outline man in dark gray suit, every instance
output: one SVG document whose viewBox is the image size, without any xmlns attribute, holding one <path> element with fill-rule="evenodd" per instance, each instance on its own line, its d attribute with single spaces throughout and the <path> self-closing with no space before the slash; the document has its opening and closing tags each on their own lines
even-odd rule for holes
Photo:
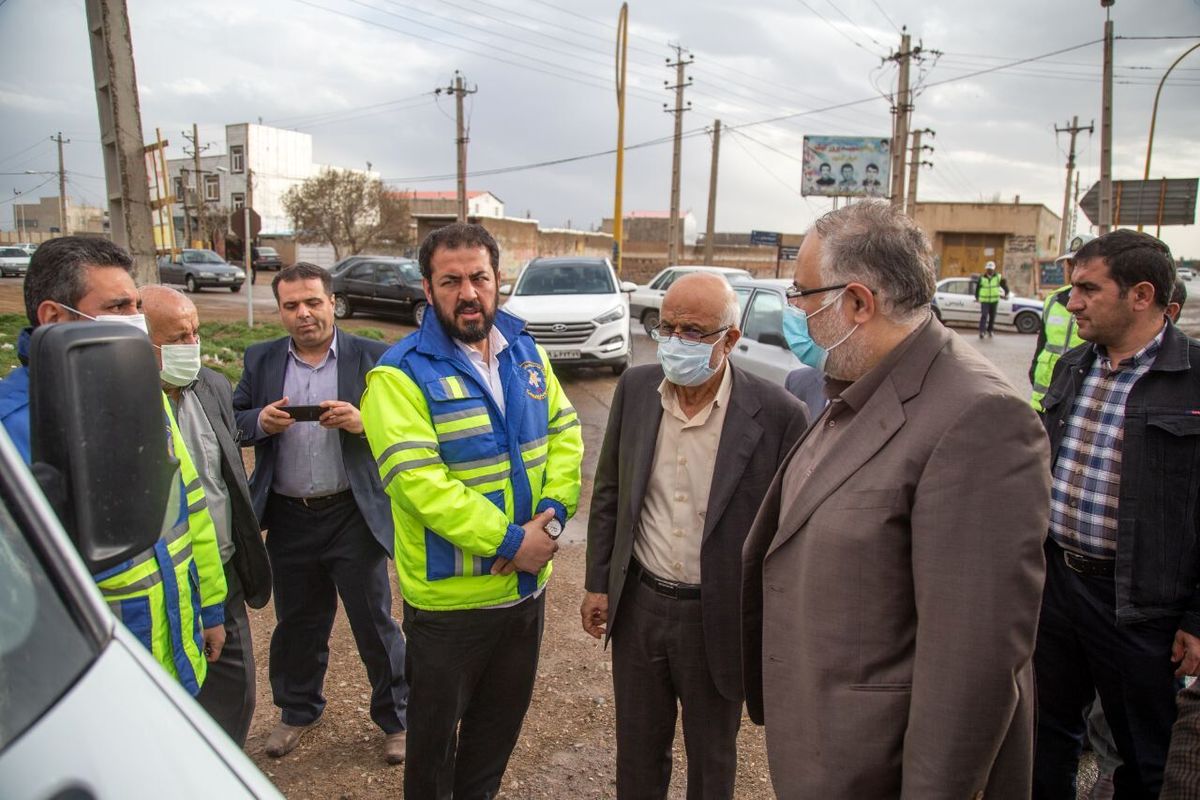
<svg viewBox="0 0 1200 800">
<path fill-rule="evenodd" d="M 664 798 L 669 787 L 677 702 L 682 704 L 689 798 L 732 798 L 736 768 L 736 740 L 742 709 L 739 609 L 742 544 L 762 498 L 785 454 L 807 427 L 802 403 L 781 388 L 734 367 L 726 358 L 739 337 L 737 299 L 725 280 L 698 272 L 678 279 L 664 296 L 660 326 L 651 333 L 658 344 L 658 363 L 628 370 L 617 386 L 595 480 L 588 533 L 586 592 L 581 609 L 583 628 L 594 637 L 612 637 L 617 729 L 617 797 Z"/>
<path fill-rule="evenodd" d="M 217 535 L 228 591 L 225 603 L 225 644 L 217 661 L 210 665 L 197 700 L 237 744 L 244 746 L 255 707 L 256 694 L 255 664 L 246 606 L 263 608 L 271 596 L 270 566 L 252 504 L 234 423 L 230 383 L 224 376 L 201 366 L 198 314 L 191 300 L 176 290 L 157 284 L 140 289 L 149 335 L 159 361 L 162 386 L 174 408 L 178 423 L 202 483 Z"/>
<path fill-rule="evenodd" d="M 291 335 L 251 346 L 245 353 L 245 367 L 232 399 L 242 445 L 255 446 L 255 469 L 249 481 L 255 510 L 267 531 L 267 549 L 272 563 L 277 624 L 271 641 L 270 676 L 274 699 L 283 716 L 264 748 L 269 756 L 281 757 L 296 747 L 302 735 L 318 723 L 325 705 L 322 687 L 329 655 L 328 640 L 340 598 L 372 687 L 371 717 L 385 734 L 384 758 L 393 765 L 405 761 L 408 687 L 404 675 L 405 640 L 392 615 L 392 598 L 386 563 L 394 548 L 394 529 L 390 505 L 365 436 L 357 405 L 365 387 L 365 377 L 387 345 L 349 334 L 335 327 L 329 272 L 312 264 L 298 263 L 277 272 L 272 284 L 282 323 Z"/>
</svg>

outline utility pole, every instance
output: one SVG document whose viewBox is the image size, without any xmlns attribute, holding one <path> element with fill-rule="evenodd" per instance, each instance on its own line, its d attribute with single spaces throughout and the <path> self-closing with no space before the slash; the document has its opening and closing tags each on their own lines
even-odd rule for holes
<svg viewBox="0 0 1200 800">
<path fill-rule="evenodd" d="M 1112 196 L 1112 122 L 1113 100 L 1113 23 L 1108 10 L 1116 0 L 1101 0 L 1101 4 L 1106 10 L 1104 35 L 1101 141 L 1100 184 L 1098 203 L 1099 232 L 1102 236 L 1111 230 L 1113 221 Z"/>
<path fill-rule="evenodd" d="M 84 0 L 93 68 L 112 235 L 115 243 L 126 248 L 135 260 L 134 278 L 138 284 L 157 282 L 156 253 L 143 137 L 130 27 L 125 0 Z"/>
<path fill-rule="evenodd" d="M 898 62 L 899 72 L 897 101 L 892 110 L 894 117 L 894 135 L 891 147 L 892 170 L 891 179 L 891 204 L 902 209 L 904 205 L 905 152 L 908 141 L 909 114 L 912 110 L 910 91 L 910 62 L 913 56 L 921 52 L 920 45 L 914 51 L 911 45 L 911 37 L 906 31 L 906 26 L 902 31 L 900 49 L 888 59 Z"/>
<path fill-rule="evenodd" d="M 695 60 L 689 55 L 686 61 L 683 56 L 684 48 L 680 45 L 674 45 L 677 59 L 673 62 L 668 58 L 665 65 L 676 69 L 676 82 L 673 86 L 664 80 L 664 87 L 675 92 L 675 104 L 673 109 L 664 104 L 664 111 L 675 114 L 674 126 L 670 213 L 668 225 L 668 252 L 667 261 L 669 265 L 678 263 L 679 233 L 680 187 L 682 128 L 682 116 L 685 111 L 690 110 L 691 103 L 684 104 L 684 89 L 692 84 L 690 77 L 685 80 L 685 68 Z"/>
<path fill-rule="evenodd" d="M 456 69 L 454 82 L 451 86 L 434 90 L 436 94 L 447 93 L 455 96 L 456 102 L 456 136 L 457 158 L 457 193 L 456 198 L 457 222 L 467 222 L 467 205 L 466 176 L 468 133 L 466 129 L 464 117 L 464 99 L 466 95 L 473 94 L 479 89 L 467 89 L 460 73 Z"/>
<path fill-rule="evenodd" d="M 628 30 L 628 2 L 623 2 L 618 17 L 617 37 L 616 94 L 618 110 L 618 121 L 613 226 L 613 260 L 618 276 L 622 276 L 623 262 L 623 188 L 625 109 Z"/>
<path fill-rule="evenodd" d="M 721 120 L 714 120 L 711 166 L 706 231 L 704 253 L 704 263 L 712 265 L 713 260 L 717 188 L 718 178 L 719 150 L 721 127 Z"/>
<path fill-rule="evenodd" d="M 1059 249 L 1065 252 L 1066 245 L 1071 235 L 1069 220 L 1071 212 L 1071 198 L 1072 178 L 1075 166 L 1076 146 L 1077 134 L 1086 130 L 1089 134 L 1093 132 L 1093 123 L 1085 127 L 1078 124 L 1078 116 L 1073 116 L 1071 124 L 1063 128 L 1055 128 L 1056 133 L 1066 132 L 1070 134 L 1070 143 L 1068 160 L 1066 165 L 1067 173 L 1060 233 Z"/>
<path fill-rule="evenodd" d="M 69 235 L 67 224 L 66 203 L 66 175 L 64 165 L 63 144 L 70 143 L 69 139 L 64 140 L 61 131 L 49 138 L 57 143 L 59 187 L 59 230 L 61 235 Z"/>
<path fill-rule="evenodd" d="M 1080 177 L 1077 171 L 1075 175 L 1074 202 L 1071 211 L 1071 224 L 1069 234 L 1072 239 L 1076 232 L 1075 222 L 1077 218 L 1076 208 L 1078 208 L 1080 196 Z"/>
<path fill-rule="evenodd" d="M 193 122 L 192 131 L 190 135 L 185 131 L 180 134 L 192 144 L 191 152 L 184 146 L 184 153 L 193 157 L 193 168 L 192 175 L 196 185 L 192 192 L 193 204 L 195 208 L 198 226 L 202 217 L 203 199 L 203 189 L 202 185 L 203 175 L 200 162 L 200 154 L 212 145 L 200 145 L 198 134 L 198 125 Z M 203 238 L 203 233 L 193 229 L 187 198 L 189 189 L 186 183 L 183 187 L 184 201 L 185 233 L 187 240 L 187 247 L 193 247 L 193 233 L 200 233 L 194 238 Z"/>
<path fill-rule="evenodd" d="M 937 135 L 933 130 L 926 128 L 912 131 L 912 143 L 909 179 L 909 185 L 906 199 L 905 210 L 911 217 L 915 212 L 915 207 L 917 203 L 917 195 L 919 171 L 922 166 L 933 167 L 932 162 L 921 159 L 922 151 L 934 152 L 933 146 L 921 144 L 922 134 L 928 134 L 932 137 Z"/>
</svg>

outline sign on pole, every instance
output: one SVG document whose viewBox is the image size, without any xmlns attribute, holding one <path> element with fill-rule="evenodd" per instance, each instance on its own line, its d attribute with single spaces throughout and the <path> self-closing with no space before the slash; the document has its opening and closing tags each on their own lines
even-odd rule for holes
<svg viewBox="0 0 1200 800">
<path fill-rule="evenodd" d="M 1194 224 L 1196 216 L 1197 190 L 1200 179 L 1171 179 L 1164 178 L 1156 180 L 1125 180 L 1112 182 L 1113 225 L 1185 225 Z M 1092 223 L 1099 225 L 1099 207 L 1100 185 L 1097 181 L 1078 204 Z"/>
<path fill-rule="evenodd" d="M 249 238 L 251 240 L 259 234 L 261 230 L 261 218 L 259 214 L 252 209 L 247 208 L 232 212 L 229 218 L 229 225 L 232 232 L 242 241 L 246 243 L 247 237 L 245 234 L 246 224 L 245 220 L 249 218 L 250 232 Z M 242 213 L 247 210 L 248 214 Z"/>
<path fill-rule="evenodd" d="M 805 136 L 803 143 L 803 172 L 801 194 L 834 197 L 888 197 L 890 191 L 891 139 L 874 137 Z"/>
<path fill-rule="evenodd" d="M 750 244 L 753 246 L 765 246 L 778 247 L 781 236 L 780 232 L 775 232 L 752 230 L 750 236 Z"/>
</svg>

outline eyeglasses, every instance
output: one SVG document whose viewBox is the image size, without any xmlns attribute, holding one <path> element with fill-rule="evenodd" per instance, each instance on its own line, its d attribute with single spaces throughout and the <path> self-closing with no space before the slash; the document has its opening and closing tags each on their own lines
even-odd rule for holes
<svg viewBox="0 0 1200 800">
<path fill-rule="evenodd" d="M 849 282 L 825 287 L 809 289 L 801 289 L 794 284 L 785 289 L 785 296 L 789 301 L 812 295 L 845 288 L 849 285 Z"/>
<path fill-rule="evenodd" d="M 731 326 L 726 326 L 707 332 L 702 332 L 694 329 L 674 330 L 669 326 L 660 325 L 650 331 L 651 338 L 658 343 L 665 343 L 673 336 L 686 345 L 693 346 L 701 344 L 705 338 L 727 331 Z"/>
</svg>

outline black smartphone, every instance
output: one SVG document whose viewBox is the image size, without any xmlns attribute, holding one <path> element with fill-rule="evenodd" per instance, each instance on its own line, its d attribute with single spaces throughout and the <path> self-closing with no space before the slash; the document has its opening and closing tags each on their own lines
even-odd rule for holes
<svg viewBox="0 0 1200 800">
<path fill-rule="evenodd" d="M 317 422 L 321 416 L 327 409 L 319 405 L 302 405 L 290 406 L 280 406 L 281 409 L 298 422 Z"/>
</svg>

